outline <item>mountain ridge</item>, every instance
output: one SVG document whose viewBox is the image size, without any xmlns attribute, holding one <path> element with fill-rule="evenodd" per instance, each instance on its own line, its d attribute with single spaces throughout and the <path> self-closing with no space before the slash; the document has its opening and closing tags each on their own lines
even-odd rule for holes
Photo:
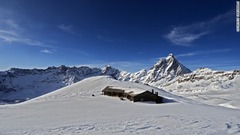
<svg viewBox="0 0 240 135">
<path fill-rule="evenodd" d="M 36 97 L 47 93 L 55 90 L 72 84 L 86 78 L 94 76 L 104 75 L 108 75 L 113 77 L 116 78 L 120 72 L 120 71 L 110 66 L 107 66 L 101 69 L 99 68 L 91 68 L 86 66 L 78 67 L 69 67 L 62 65 L 58 67 L 49 67 L 45 69 L 26 69 L 12 68 L 9 70 L 4 72 L 0 72 L 0 99 L 3 101 L 20 100 L 20 101 Z"/>
<path fill-rule="evenodd" d="M 137 83 L 141 83 L 168 90 L 169 91 L 178 91 L 182 90 L 188 86 L 180 86 L 184 83 L 187 83 L 190 87 L 187 89 L 195 89 L 195 85 L 192 80 L 198 80 L 205 82 L 211 81 L 216 87 L 222 85 L 222 86 L 227 82 L 231 83 L 232 78 L 240 75 L 240 72 L 236 71 L 217 71 L 213 73 L 212 70 L 202 69 L 198 69 L 193 72 L 182 64 L 175 58 L 173 54 L 169 54 L 166 58 L 162 58 L 152 66 L 149 70 L 143 69 L 137 72 L 133 73 L 128 72 L 119 70 L 108 65 L 102 68 L 91 68 L 86 66 L 76 67 L 69 67 L 62 65 L 58 67 L 49 67 L 45 69 L 26 69 L 12 68 L 6 71 L 0 72 L 0 100 L 5 101 L 22 101 L 26 100 L 51 92 L 55 90 L 72 84 L 92 76 L 109 75 L 117 80 L 124 81 L 128 81 Z M 217 79 L 221 76 L 228 76 L 224 79 Z M 204 77 L 207 73 L 211 74 L 209 78 Z M 205 83 L 206 87 L 210 86 L 210 83 Z M 204 87 L 198 87 L 202 89 Z M 225 84 L 228 85 L 231 87 L 229 84 Z M 214 78 L 216 79 L 209 79 Z"/>
</svg>

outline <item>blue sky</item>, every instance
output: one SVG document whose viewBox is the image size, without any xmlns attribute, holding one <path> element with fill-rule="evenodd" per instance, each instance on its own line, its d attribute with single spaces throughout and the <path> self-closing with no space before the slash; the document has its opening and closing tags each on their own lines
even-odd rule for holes
<svg viewBox="0 0 240 135">
<path fill-rule="evenodd" d="M 235 22 L 235 0 L 170 0 L 69 0 L 0 0 L 0 70 L 6 70 L 12 67 L 25 68 L 45 68 L 49 66 L 58 66 L 62 65 L 73 66 L 87 65 L 93 67 L 102 67 L 107 64 L 111 65 L 122 70 L 134 72 L 144 68 L 148 69 L 157 61 L 162 57 L 166 57 L 169 53 L 173 53 L 177 59 L 187 67 L 193 70 L 200 67 L 208 67 L 215 70 L 225 70 L 240 69 L 240 33 L 236 33 Z"/>
</svg>

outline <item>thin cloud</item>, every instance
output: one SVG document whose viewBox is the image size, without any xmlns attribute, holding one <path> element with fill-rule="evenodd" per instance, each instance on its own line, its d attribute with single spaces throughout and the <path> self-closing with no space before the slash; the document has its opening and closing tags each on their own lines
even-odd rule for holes
<svg viewBox="0 0 240 135">
<path fill-rule="evenodd" d="M 53 52 L 53 51 L 46 49 L 40 51 L 43 53 L 52 54 Z"/>
<path fill-rule="evenodd" d="M 198 55 L 205 54 L 210 54 L 217 53 L 228 52 L 232 50 L 230 49 L 220 49 L 218 50 L 213 50 L 207 51 L 203 51 L 191 52 L 187 53 L 179 54 L 174 57 L 178 57 L 176 58 L 180 57 L 186 57 Z"/>
<path fill-rule="evenodd" d="M 184 46 L 190 46 L 190 42 L 191 43 L 196 40 L 209 33 L 208 31 L 203 32 L 199 33 L 193 33 L 189 31 L 186 30 L 189 28 L 185 27 L 177 27 L 173 29 L 167 36 L 168 39 L 173 43 L 177 45 Z"/>
<path fill-rule="evenodd" d="M 75 34 L 74 29 L 73 31 L 73 27 L 74 26 L 70 25 L 61 24 L 56 27 L 63 31 L 68 33 Z"/>
<path fill-rule="evenodd" d="M 27 36 L 26 35 L 24 32 L 25 30 L 18 25 L 16 21 L 8 19 L 6 20 L 2 20 L 0 24 L 0 40 L 7 43 L 19 43 L 23 45 L 39 46 L 44 47 L 48 47 L 50 46 L 46 45 L 40 41 L 39 41 Z"/>
<path fill-rule="evenodd" d="M 191 46 L 191 43 L 198 39 L 199 39 L 208 34 L 212 32 L 215 27 L 217 27 L 217 25 L 220 25 L 226 23 L 231 22 L 232 18 L 233 18 L 234 12 L 233 10 L 230 11 L 224 14 L 222 14 L 209 20 L 201 22 L 199 22 L 185 26 L 178 26 L 173 28 L 169 33 L 164 36 L 166 38 L 176 45 L 183 46 Z"/>
<path fill-rule="evenodd" d="M 14 29 L 20 30 L 21 29 L 18 24 L 14 21 L 10 19 L 6 20 L 5 22 L 8 26 L 9 28 Z"/>
<path fill-rule="evenodd" d="M 5 42 L 10 43 L 19 43 L 25 45 L 37 46 L 46 47 L 50 47 L 48 46 L 43 44 L 42 42 L 28 38 L 20 36 L 21 35 L 16 32 L 12 31 L 0 30 L 0 39 Z M 6 32 L 3 32 L 4 31 Z"/>
</svg>

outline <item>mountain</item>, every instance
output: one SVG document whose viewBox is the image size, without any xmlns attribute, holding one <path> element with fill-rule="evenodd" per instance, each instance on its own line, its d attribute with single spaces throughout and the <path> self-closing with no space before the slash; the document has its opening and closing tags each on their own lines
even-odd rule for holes
<svg viewBox="0 0 240 135">
<path fill-rule="evenodd" d="M 240 110 L 206 105 L 198 103 L 192 100 L 181 97 L 153 87 L 142 84 L 116 80 L 110 77 L 102 76 L 96 76 L 87 78 L 74 84 L 57 90 L 47 94 L 22 103 L 11 105 L 0 105 L 0 134 L 5 135 L 20 135 L 24 134 L 33 135 L 95 135 L 108 135 L 112 134 L 117 135 L 144 135 L 148 134 L 153 135 L 210 135 L 238 135 L 240 131 L 240 116 L 239 118 Z M 135 88 L 147 90 L 153 89 L 165 98 L 171 98 L 172 102 L 165 102 L 162 104 L 143 103 L 139 102 L 135 103 L 126 99 L 120 100 L 119 98 L 106 96 L 101 94 L 102 89 L 109 85 L 119 87 Z"/>
<path fill-rule="evenodd" d="M 179 62 L 178 61 L 174 56 L 173 54 L 169 54 L 166 58 L 162 58 L 148 70 L 148 71 L 144 69 L 139 71 L 135 73 L 131 73 L 123 72 L 119 73 L 121 74 L 119 80 L 137 82 L 141 82 L 147 84 L 151 84 L 155 82 L 157 82 L 161 80 L 163 82 L 169 81 L 173 79 L 178 76 L 192 72 L 191 71 L 191 70 L 187 68 Z"/>
<path fill-rule="evenodd" d="M 208 68 L 200 68 L 192 72 L 187 68 L 177 61 L 173 54 L 169 54 L 169 56 L 165 58 L 160 59 L 153 67 L 148 70 L 142 70 L 138 72 L 134 73 L 120 72 L 121 76 L 120 80 L 128 81 L 137 82 L 149 85 L 163 89 L 169 92 L 202 102 L 208 104 L 212 105 L 223 106 L 233 108 L 240 108 L 239 99 L 240 93 L 239 89 L 240 85 L 240 70 L 226 71 L 214 71 Z"/>
<path fill-rule="evenodd" d="M 240 90 L 239 92 L 240 84 L 240 70 L 226 71 L 214 71 L 210 69 L 206 68 L 199 68 L 191 73 L 182 75 L 177 77 L 170 81 L 163 84 L 153 83 L 152 85 L 178 95 L 179 95 L 199 101 L 207 104 L 214 105 L 218 105 L 227 107 L 232 108 L 240 108 Z"/>
<path fill-rule="evenodd" d="M 79 67 L 67 67 L 63 65 L 59 67 L 49 67 L 46 69 L 23 69 L 13 68 L 7 71 L 1 72 L 0 73 L 0 99 L 4 102 L 15 101 L 17 102 L 22 101 L 42 95 L 55 90 L 72 84 L 86 78 L 94 76 L 105 75 L 109 75 L 115 78 L 119 75 L 120 71 L 108 65 L 101 69 L 99 68 L 90 68 L 85 66 Z"/>
<path fill-rule="evenodd" d="M 180 63 L 176 60 L 173 54 L 169 54 L 168 57 L 160 59 L 160 61 L 159 61 L 148 71 L 146 76 L 144 80 L 144 83 L 148 83 L 155 82 L 164 78 L 168 79 L 166 80 L 171 80 L 177 76 L 192 72 L 191 71 L 191 70 L 187 68 Z"/>
<path fill-rule="evenodd" d="M 235 108 L 240 108 L 240 105 L 238 104 L 240 93 L 238 89 L 240 86 L 240 70 L 228 71 L 216 71 L 206 68 L 201 68 L 192 72 L 176 59 L 173 54 L 169 54 L 166 58 L 162 58 L 148 70 L 143 69 L 135 73 L 131 73 L 124 71 L 120 71 L 108 65 L 102 68 L 92 68 L 84 66 L 80 67 L 67 67 L 63 65 L 58 67 L 50 67 L 46 69 L 23 69 L 13 68 L 7 71 L 0 72 L 0 102 L 18 102 L 27 100 L 50 92 L 77 82 L 89 77 L 95 76 L 108 75 L 118 80 L 144 84 L 149 85 L 166 90 L 166 91 L 196 100 L 209 104 L 216 105 L 220 105 Z M 220 98 L 215 95 L 224 95 L 224 98 Z M 228 93 L 234 93 L 233 95 Z"/>
<path fill-rule="evenodd" d="M 240 70 L 226 71 L 214 71 L 208 68 L 200 68 L 192 72 L 187 68 L 177 61 L 173 54 L 169 54 L 169 56 L 161 59 L 151 68 L 148 71 L 144 69 L 134 73 L 120 72 L 120 76 L 119 80 L 135 82 L 141 83 L 149 85 L 166 90 L 167 91 L 175 94 L 208 104 L 212 105 L 223 106 L 230 108 L 240 108 L 240 102 L 239 104 L 240 96 L 240 90 L 239 92 L 240 84 Z"/>
</svg>

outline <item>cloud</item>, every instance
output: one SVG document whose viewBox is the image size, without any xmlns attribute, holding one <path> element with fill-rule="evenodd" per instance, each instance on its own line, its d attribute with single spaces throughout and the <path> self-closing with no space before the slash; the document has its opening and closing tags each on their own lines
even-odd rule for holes
<svg viewBox="0 0 240 135">
<path fill-rule="evenodd" d="M 190 46 L 190 43 L 209 33 L 208 31 L 203 31 L 200 33 L 194 33 L 187 30 L 189 28 L 185 27 L 177 27 L 173 29 L 167 36 L 168 39 L 173 43 L 177 45 L 184 46 Z"/>
<path fill-rule="evenodd" d="M 36 40 L 29 36 L 24 32 L 25 30 L 21 27 L 15 21 L 10 19 L 5 19 L 7 20 L 2 20 L 0 24 L 0 40 L 7 43 L 19 43 L 23 45 L 39 46 L 44 47 L 51 47 L 49 46 L 44 44 L 43 42 Z"/>
<path fill-rule="evenodd" d="M 75 34 L 74 29 L 73 31 L 73 27 L 74 26 L 70 25 L 61 24 L 56 27 L 63 31 L 68 33 Z"/>
<path fill-rule="evenodd" d="M 232 10 L 228 12 L 215 17 L 209 20 L 188 25 L 184 26 L 178 26 L 173 28 L 168 34 L 164 35 L 165 39 L 166 38 L 176 45 L 183 46 L 191 46 L 191 43 L 198 39 L 199 39 L 208 34 L 212 32 L 215 27 L 216 29 L 216 27 L 229 22 L 234 18 L 234 11 Z"/>
<path fill-rule="evenodd" d="M 40 51 L 43 53 L 52 54 L 53 52 L 53 51 L 46 49 Z"/>
<path fill-rule="evenodd" d="M 14 21 L 10 19 L 6 20 L 5 22 L 8 26 L 9 27 L 12 29 L 15 29 L 20 30 L 19 25 Z"/>
<path fill-rule="evenodd" d="M 20 36 L 21 35 L 16 32 L 12 31 L 0 30 L 0 39 L 5 42 L 10 43 L 19 43 L 25 45 L 37 46 L 46 47 L 50 47 L 48 46 L 43 44 L 42 42 L 32 39 Z M 6 32 L 3 32 L 4 31 Z"/>
<path fill-rule="evenodd" d="M 205 54 L 210 54 L 217 53 L 228 52 L 232 50 L 230 49 L 221 49 L 217 50 L 203 51 L 191 52 L 187 53 L 179 54 L 175 56 L 176 58 L 181 57 L 186 57 L 198 55 Z"/>
</svg>

